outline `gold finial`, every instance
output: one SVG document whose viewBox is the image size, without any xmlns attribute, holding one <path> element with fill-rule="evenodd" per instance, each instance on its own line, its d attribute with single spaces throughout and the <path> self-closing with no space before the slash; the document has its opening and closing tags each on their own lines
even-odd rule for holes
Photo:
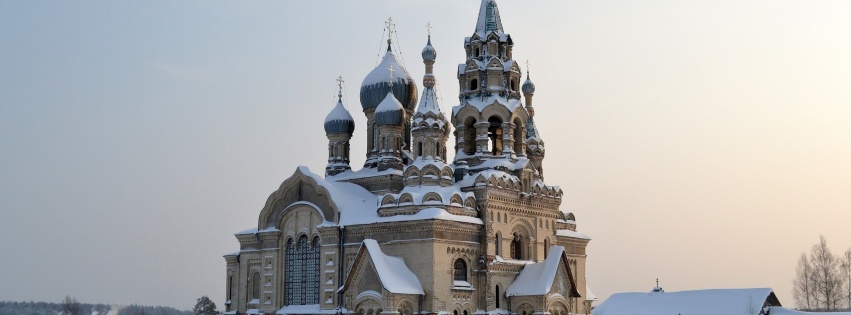
<svg viewBox="0 0 851 315">
<path fill-rule="evenodd" d="M 344 81 L 342 77 L 343 76 L 339 76 L 336 81 L 337 81 L 338 87 L 338 100 L 341 101 L 342 95 L 342 85 Z"/>
</svg>

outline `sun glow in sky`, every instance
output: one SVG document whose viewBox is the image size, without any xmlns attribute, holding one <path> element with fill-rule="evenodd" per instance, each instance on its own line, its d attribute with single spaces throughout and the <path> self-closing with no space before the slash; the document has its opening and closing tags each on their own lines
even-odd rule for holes
<svg viewBox="0 0 851 315">
<path fill-rule="evenodd" d="M 404 66 L 418 82 L 424 71 L 420 56 L 430 22 L 437 61 L 434 67 L 444 112 L 457 103 L 456 65 L 464 61 L 463 39 L 474 31 L 478 1 L 439 1 L 123 2 L 0 1 L 0 284 L 0 300 L 60 301 L 67 294 L 85 302 L 132 303 L 190 308 L 200 295 L 208 295 L 222 308 L 225 280 L 223 255 L 239 249 L 233 233 L 252 227 L 269 194 L 301 164 L 321 174 L 327 156 L 322 120 L 333 105 L 338 74 L 346 80 L 344 102 L 357 121 L 352 153 L 356 169 L 364 160 L 366 131 L 357 93 L 362 79 L 376 64 L 388 15 L 394 17 Z M 514 58 L 524 67 L 528 59 L 535 84 L 536 123 L 548 149 L 544 163 L 546 182 L 564 189 L 562 209 L 576 213 L 579 230 L 593 238 L 588 249 L 588 283 L 601 300 L 616 292 L 649 290 L 657 277 L 666 290 L 742 287 L 772 287 L 784 305 L 792 306 L 791 285 L 796 259 L 824 234 L 835 253 L 851 247 L 851 28 L 850 1 L 498 1 L 504 28 L 515 41 Z"/>
</svg>

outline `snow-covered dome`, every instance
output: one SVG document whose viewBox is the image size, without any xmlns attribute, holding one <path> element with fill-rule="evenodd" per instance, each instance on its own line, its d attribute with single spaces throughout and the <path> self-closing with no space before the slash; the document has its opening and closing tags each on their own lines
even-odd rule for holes
<svg viewBox="0 0 851 315">
<path fill-rule="evenodd" d="M 435 61 L 437 53 L 433 46 L 432 46 L 430 41 L 430 37 L 429 35 L 427 44 L 425 47 L 422 51 L 422 57 L 424 61 Z"/>
<path fill-rule="evenodd" d="M 391 65 L 393 70 L 393 77 L 392 92 L 395 98 L 407 109 L 414 110 L 417 102 L 417 88 L 409 73 L 399 64 L 388 45 L 388 49 L 382 60 L 365 78 L 362 83 L 360 91 L 360 98 L 361 104 L 364 110 L 377 107 L 384 98 L 387 93 L 392 91 L 389 82 Z"/>
<path fill-rule="evenodd" d="M 353 118 L 348 111 L 343 105 L 341 101 L 338 100 L 337 104 L 325 118 L 324 127 L 327 134 L 352 134 L 355 126 Z"/>
<path fill-rule="evenodd" d="M 393 93 L 388 92 L 385 97 L 376 108 L 375 113 L 375 123 L 378 125 L 402 125 L 404 120 L 404 114 L 405 116 L 404 108 L 400 102 L 394 97 Z"/>
<path fill-rule="evenodd" d="M 521 89 L 524 94 L 534 94 L 535 90 L 535 86 L 533 82 L 531 81 L 529 76 L 527 72 L 527 77 L 521 88 Z"/>
</svg>

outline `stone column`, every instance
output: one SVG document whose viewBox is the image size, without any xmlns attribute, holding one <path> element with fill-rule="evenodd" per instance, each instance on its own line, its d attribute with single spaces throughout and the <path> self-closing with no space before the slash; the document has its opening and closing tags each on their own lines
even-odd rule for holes
<svg viewBox="0 0 851 315">
<path fill-rule="evenodd" d="M 514 130 L 516 126 L 510 122 L 505 122 L 501 125 L 503 132 L 503 154 L 510 155 L 514 153 L 513 148 L 514 150 Z"/>
<path fill-rule="evenodd" d="M 484 122 L 478 122 L 474 124 L 476 131 L 476 153 L 482 153 L 487 151 L 488 143 L 489 141 L 488 130 L 490 123 L 486 121 Z"/>
</svg>

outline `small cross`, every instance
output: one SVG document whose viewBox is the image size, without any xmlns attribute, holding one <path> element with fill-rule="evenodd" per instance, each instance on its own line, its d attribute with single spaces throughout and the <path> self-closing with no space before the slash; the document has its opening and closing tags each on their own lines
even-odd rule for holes
<svg viewBox="0 0 851 315">
<path fill-rule="evenodd" d="M 530 69 L 530 64 L 528 60 L 526 62 L 527 72 L 527 76 Z"/>
<path fill-rule="evenodd" d="M 660 279 L 656 278 L 656 287 L 659 287 L 659 280 Z"/>
<path fill-rule="evenodd" d="M 388 17 L 387 21 L 385 22 L 388 33 L 388 39 L 390 39 L 392 31 L 392 28 L 394 24 L 392 22 L 392 17 Z"/>
<path fill-rule="evenodd" d="M 388 68 L 389 72 L 389 80 L 388 82 L 391 89 L 392 91 L 393 83 L 393 74 L 394 70 L 392 65 L 391 64 Z"/>
<path fill-rule="evenodd" d="M 427 23 L 426 28 L 427 26 L 428 35 L 430 38 L 432 27 L 430 23 L 431 22 Z"/>
<path fill-rule="evenodd" d="M 336 81 L 337 81 L 338 85 L 338 99 L 341 100 L 342 94 L 342 85 L 344 81 L 342 77 L 343 76 L 339 76 Z"/>
</svg>

